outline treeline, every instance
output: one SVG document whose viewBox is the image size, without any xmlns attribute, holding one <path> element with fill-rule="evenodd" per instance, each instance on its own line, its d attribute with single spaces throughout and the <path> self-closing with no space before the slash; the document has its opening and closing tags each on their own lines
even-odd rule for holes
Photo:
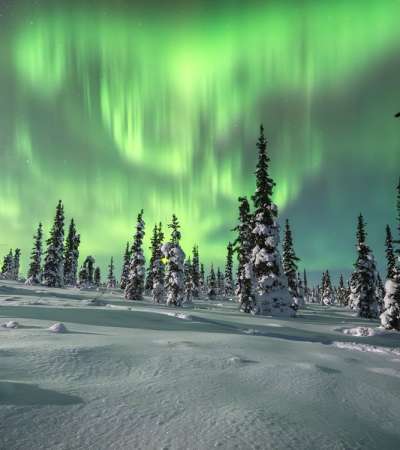
<svg viewBox="0 0 400 450">
<path fill-rule="evenodd" d="M 386 226 L 386 238 L 387 280 L 384 286 L 378 272 L 372 251 L 368 245 L 365 221 L 362 215 L 358 217 L 356 235 L 357 257 L 350 280 L 346 283 L 341 275 L 338 287 L 332 285 L 329 271 L 324 272 L 320 285 L 309 288 L 306 271 L 300 276 L 290 223 L 286 219 L 281 257 L 277 205 L 271 200 L 275 183 L 268 173 L 270 160 L 267 150 L 267 143 L 262 125 L 257 143 L 258 157 L 256 169 L 256 189 L 250 200 L 246 197 L 239 197 L 238 220 L 235 228 L 236 240 L 228 243 L 225 267 L 223 271 L 211 265 L 206 275 L 205 267 L 200 261 L 198 245 L 193 246 L 191 257 L 187 257 L 181 247 L 181 225 L 174 213 L 168 226 L 168 239 L 160 222 L 152 229 L 150 263 L 146 266 L 143 248 L 145 232 L 144 211 L 138 213 L 132 245 L 128 242 L 125 248 L 120 280 L 116 281 L 114 261 L 111 257 L 105 282 L 101 284 L 101 273 L 92 256 L 87 256 L 80 268 L 78 264 L 80 239 L 73 218 L 64 239 L 64 208 L 62 202 L 58 203 L 54 220 L 44 254 L 43 231 L 40 223 L 34 237 L 34 241 L 26 283 L 58 287 L 68 286 L 121 288 L 127 300 L 142 300 L 145 294 L 150 295 L 155 303 L 164 303 L 178 307 L 192 302 L 193 298 L 207 297 L 211 300 L 221 297 L 237 297 L 241 311 L 252 314 L 293 316 L 306 303 L 316 303 L 349 307 L 361 317 L 370 318 L 380 317 L 382 325 L 388 328 L 400 329 L 400 181 L 397 190 L 397 203 L 398 239 L 393 239 L 390 227 Z M 5 255 L 2 270 L 2 277 L 15 280 L 19 278 L 20 250 Z M 234 278 L 234 254 L 237 258 L 237 270 Z"/>
</svg>

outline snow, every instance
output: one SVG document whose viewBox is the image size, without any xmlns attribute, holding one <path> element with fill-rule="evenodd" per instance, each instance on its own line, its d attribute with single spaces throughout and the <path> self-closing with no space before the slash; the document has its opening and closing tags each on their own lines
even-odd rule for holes
<svg viewBox="0 0 400 450">
<path fill-rule="evenodd" d="M 377 334 L 375 329 L 368 327 L 355 327 L 357 328 L 344 329 L 342 330 L 344 334 L 355 336 L 365 337 L 368 336 L 373 336 Z"/>
<path fill-rule="evenodd" d="M 48 330 L 54 333 L 66 333 L 67 331 L 67 330 L 66 326 L 62 323 L 55 323 L 55 324 L 49 327 Z"/>
<path fill-rule="evenodd" d="M 400 414 L 400 332 L 388 332 L 362 337 L 344 334 L 342 329 L 370 328 L 379 332 L 378 321 L 354 317 L 350 311 L 332 306 L 306 305 L 295 318 L 255 316 L 239 313 L 237 302 L 218 300 L 217 305 L 206 300 L 195 300 L 192 306 L 177 309 L 156 304 L 148 297 L 143 301 L 126 302 L 122 290 L 105 291 L 101 299 L 107 306 L 92 304 L 99 292 L 81 292 L 77 289 L 37 288 L 3 280 L 0 289 L 0 324 L 16 320 L 20 326 L 15 329 L 0 328 L 0 447 L 14 450 L 119 449 L 156 450 L 263 449 L 397 449 L 400 436 L 398 418 Z M 56 323 L 63 323 L 69 332 L 54 335 L 47 330 Z M 47 304 L 33 304 L 40 298 Z"/>
<path fill-rule="evenodd" d="M 7 323 L 2 324 L 2 327 L 11 329 L 15 329 L 19 327 L 19 326 L 18 322 L 14 321 L 10 320 L 12 321 L 5 322 Z"/>
</svg>

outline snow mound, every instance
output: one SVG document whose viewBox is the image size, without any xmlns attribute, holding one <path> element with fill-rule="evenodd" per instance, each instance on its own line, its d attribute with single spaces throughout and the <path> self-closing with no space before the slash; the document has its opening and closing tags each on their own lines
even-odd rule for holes
<svg viewBox="0 0 400 450">
<path fill-rule="evenodd" d="M 357 328 L 343 329 L 342 331 L 344 334 L 349 335 L 363 337 L 374 336 L 378 333 L 373 328 L 365 327 L 355 327 Z"/>
<path fill-rule="evenodd" d="M 392 368 L 368 368 L 367 370 L 374 373 L 390 376 L 400 378 L 400 371 L 397 370 Z"/>
<path fill-rule="evenodd" d="M 68 331 L 66 327 L 63 323 L 55 323 L 55 324 L 49 327 L 48 330 L 54 333 L 65 333 Z"/>
<path fill-rule="evenodd" d="M 11 329 L 15 329 L 19 327 L 19 326 L 18 322 L 14 321 L 9 321 L 7 322 L 3 324 L 2 323 L 2 327 Z"/>
<path fill-rule="evenodd" d="M 182 313 L 167 313 L 168 316 L 174 317 L 178 319 L 185 320 L 189 320 L 189 321 L 193 320 L 192 316 L 188 314 Z"/>
<path fill-rule="evenodd" d="M 369 352 L 376 353 L 393 356 L 394 355 L 400 356 L 400 348 L 390 348 L 372 345 L 366 344 L 361 344 L 353 342 L 343 342 L 335 341 L 331 344 L 335 347 L 343 349 L 352 350 L 363 352 Z"/>
<path fill-rule="evenodd" d="M 264 336 L 267 334 L 261 331 L 256 329 L 251 328 L 249 329 L 244 329 L 241 331 L 245 334 L 250 335 L 257 335 Z"/>
</svg>

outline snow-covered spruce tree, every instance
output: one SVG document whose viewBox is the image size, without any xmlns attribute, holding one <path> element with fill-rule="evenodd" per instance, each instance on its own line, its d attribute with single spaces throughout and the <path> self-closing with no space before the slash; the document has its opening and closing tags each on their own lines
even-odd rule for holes
<svg viewBox="0 0 400 450">
<path fill-rule="evenodd" d="M 254 244 L 251 257 L 256 282 L 255 295 L 255 303 L 252 314 L 294 316 L 295 312 L 292 306 L 292 297 L 289 291 L 286 277 L 283 272 L 281 257 L 278 249 L 279 241 L 279 226 L 277 222 L 278 209 L 271 199 L 275 183 L 269 176 L 269 158 L 266 151 L 267 147 L 267 142 L 264 136 L 264 131 L 261 125 L 259 138 L 257 143 L 258 153 L 258 161 L 256 169 L 256 190 L 252 198 L 255 210 L 254 217 L 254 227 L 252 231 Z"/>
<path fill-rule="evenodd" d="M 330 275 L 328 269 L 327 271 L 323 273 L 321 285 L 321 293 L 320 295 L 321 299 L 321 303 L 326 306 L 331 305 L 334 303 L 334 296 Z"/>
<path fill-rule="evenodd" d="M 128 280 L 129 272 L 129 266 L 130 262 L 131 254 L 129 246 L 129 242 L 127 242 L 123 258 L 123 264 L 121 274 L 120 283 L 120 287 L 121 289 L 125 289 Z"/>
<path fill-rule="evenodd" d="M 394 272 L 396 265 L 396 258 L 394 252 L 393 243 L 393 239 L 390 227 L 388 224 L 386 227 L 386 235 L 385 244 L 386 250 L 385 248 L 387 267 L 387 278 L 392 278 L 394 274 Z"/>
<path fill-rule="evenodd" d="M 41 280 L 41 265 L 42 251 L 43 241 L 42 243 L 43 236 L 42 225 L 43 224 L 39 223 L 37 231 L 34 237 L 34 243 L 30 259 L 30 263 L 27 276 L 26 284 L 39 284 Z"/>
<path fill-rule="evenodd" d="M 79 254 L 80 236 L 77 232 L 75 224 L 74 219 L 71 219 L 65 245 L 64 264 L 64 281 L 65 285 L 74 286 L 77 284 L 77 278 L 78 262 Z"/>
<path fill-rule="evenodd" d="M 210 270 L 209 277 L 208 275 L 207 291 L 207 295 L 209 300 L 215 300 L 217 293 L 217 286 L 216 277 L 213 265 L 212 263 Z"/>
<path fill-rule="evenodd" d="M 88 255 L 84 262 L 84 265 L 87 271 L 87 284 L 90 286 L 94 284 L 94 267 L 95 261 L 94 257 Z"/>
<path fill-rule="evenodd" d="M 304 300 L 303 295 L 299 292 L 298 285 L 298 280 L 297 273 L 298 267 L 297 262 L 300 261 L 296 254 L 294 249 L 292 233 L 290 227 L 289 221 L 290 220 L 286 219 L 283 246 L 282 260 L 283 266 L 283 270 L 287 278 L 289 291 L 292 296 L 293 300 L 292 306 L 296 310 L 304 305 Z"/>
<path fill-rule="evenodd" d="M 61 200 L 57 204 L 55 219 L 52 228 L 50 232 L 50 236 L 46 242 L 47 246 L 43 272 L 43 283 L 50 287 L 63 287 L 64 283 L 64 209 Z"/>
<path fill-rule="evenodd" d="M 79 282 L 79 286 L 80 288 L 84 288 L 88 286 L 88 273 L 87 266 L 83 264 L 79 270 L 78 276 Z"/>
<path fill-rule="evenodd" d="M 252 232 L 252 216 L 250 212 L 250 207 L 246 197 L 239 197 L 239 213 L 238 224 L 234 229 L 237 233 L 237 237 L 234 243 L 234 250 L 237 254 L 238 261 L 237 280 L 237 288 L 236 292 L 240 305 L 240 310 L 246 313 L 250 313 L 254 305 L 253 284 L 253 270 L 251 262 L 252 242 L 253 237 Z"/>
<path fill-rule="evenodd" d="M 375 290 L 378 306 L 378 315 L 380 315 L 384 310 L 384 305 L 385 289 L 381 278 L 379 273 L 377 273 L 377 276 L 375 286 Z"/>
<path fill-rule="evenodd" d="M 143 240 L 145 233 L 145 224 L 143 220 L 143 210 L 141 210 L 137 218 L 136 232 L 135 232 L 133 244 L 131 250 L 131 257 L 129 265 L 129 270 L 128 281 L 125 288 L 125 299 L 130 300 L 142 300 L 144 291 L 145 281 L 145 258 L 143 252 Z"/>
<path fill-rule="evenodd" d="M 354 265 L 355 269 L 353 273 L 350 298 L 351 308 L 356 311 L 359 317 L 374 318 L 378 316 L 378 304 L 376 296 L 376 268 L 374 258 L 372 253 L 366 242 L 366 234 L 363 216 L 360 214 L 358 218 L 356 238 L 357 240 L 357 259 Z"/>
<path fill-rule="evenodd" d="M 224 278 L 222 273 L 219 267 L 217 269 L 217 295 L 220 296 L 223 294 L 224 290 Z"/>
<path fill-rule="evenodd" d="M 194 285 L 192 277 L 192 266 L 191 259 L 189 258 L 185 260 L 184 265 L 184 298 L 183 303 L 186 304 L 192 304 L 193 293 Z"/>
<path fill-rule="evenodd" d="M 94 274 L 94 284 L 96 287 L 100 287 L 101 283 L 101 273 L 100 268 L 98 265 L 95 269 Z"/>
<path fill-rule="evenodd" d="M 171 237 L 170 241 L 162 245 L 162 252 L 167 261 L 167 268 L 165 281 L 167 298 L 166 301 L 167 305 L 181 306 L 182 304 L 184 292 L 184 266 L 185 255 L 180 246 L 181 233 L 179 232 L 180 226 L 177 217 L 173 214 L 171 223 L 167 226 L 171 229 Z"/>
<path fill-rule="evenodd" d="M 389 330 L 395 330 L 400 331 L 400 269 L 396 267 L 393 274 L 392 278 L 387 279 L 385 285 L 384 310 L 380 315 L 381 325 L 385 328 Z"/>
<path fill-rule="evenodd" d="M 21 251 L 18 247 L 17 249 L 15 249 L 12 266 L 12 270 L 11 279 L 17 281 L 18 281 L 19 278 L 20 264 Z"/>
<path fill-rule="evenodd" d="M 228 297 L 232 296 L 234 291 L 233 270 L 233 254 L 234 250 L 233 245 L 230 241 L 227 247 L 227 252 L 225 269 L 224 282 L 224 294 L 227 298 Z"/>
<path fill-rule="evenodd" d="M 303 271 L 303 278 L 304 294 L 304 298 L 305 302 L 309 302 L 310 301 L 309 299 L 310 293 L 308 285 L 308 282 L 306 270 L 305 268 Z"/>
<path fill-rule="evenodd" d="M 200 294 L 200 268 L 199 255 L 198 246 L 196 245 L 193 247 L 192 254 L 191 275 L 193 283 L 193 296 L 194 298 L 198 298 Z"/>
<path fill-rule="evenodd" d="M 116 286 L 116 279 L 114 273 L 114 266 L 113 257 L 111 257 L 110 262 L 110 263 L 108 266 L 107 284 L 107 288 L 115 288 Z"/>
<path fill-rule="evenodd" d="M 3 278 L 6 279 L 12 279 L 13 273 L 13 268 L 14 258 L 12 249 L 11 248 L 9 252 L 3 259 L 3 263 L 1 273 Z"/>
<path fill-rule="evenodd" d="M 205 293 L 206 283 L 205 276 L 205 272 L 204 265 L 202 262 L 200 265 L 200 279 L 199 284 L 200 288 L 200 292 L 203 294 Z"/>
<path fill-rule="evenodd" d="M 343 275 L 342 274 L 340 275 L 339 284 L 337 290 L 337 294 L 336 299 L 339 306 L 346 306 L 347 304 L 348 294 L 347 289 L 344 283 Z"/>
<path fill-rule="evenodd" d="M 157 245 L 154 257 L 153 266 L 153 278 L 152 297 L 154 303 L 164 303 L 164 291 L 165 271 L 165 267 L 163 259 L 162 246 L 164 238 L 164 234 L 162 230 L 162 225 L 160 221 L 157 231 Z"/>
<path fill-rule="evenodd" d="M 147 292 L 151 292 L 153 288 L 153 280 L 154 268 L 155 254 L 157 250 L 158 244 L 158 228 L 156 224 L 153 229 L 153 231 L 151 239 L 150 254 L 150 258 L 149 265 L 147 269 L 147 273 L 145 285 L 145 291 Z"/>
</svg>

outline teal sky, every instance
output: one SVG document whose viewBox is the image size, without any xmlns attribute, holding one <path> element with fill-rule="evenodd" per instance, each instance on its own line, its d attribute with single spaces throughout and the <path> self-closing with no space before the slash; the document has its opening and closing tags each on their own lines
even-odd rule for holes
<svg viewBox="0 0 400 450">
<path fill-rule="evenodd" d="M 263 122 L 270 142 L 271 172 L 277 183 L 275 198 L 283 218 L 291 218 L 297 252 L 308 270 L 350 271 L 355 256 L 354 239 L 356 218 L 360 211 L 365 215 L 371 246 L 382 265 L 385 223 L 395 224 L 395 188 L 399 174 L 400 121 L 392 117 L 400 108 L 399 84 L 400 64 L 400 4 L 399 0 L 355 1 L 180 1 L 94 2 L 60 1 L 0 1 L 0 252 L 20 246 L 25 268 L 35 229 L 41 219 L 48 232 L 58 198 L 64 201 L 67 220 L 74 217 L 82 237 L 81 256 L 94 255 L 104 270 L 110 255 L 119 263 L 127 240 L 131 239 L 138 211 L 144 207 L 148 241 L 155 221 L 167 222 L 173 211 L 181 219 L 184 250 L 198 242 L 202 261 L 222 265 L 237 213 L 237 197 L 253 191 L 258 125 Z"/>
</svg>

